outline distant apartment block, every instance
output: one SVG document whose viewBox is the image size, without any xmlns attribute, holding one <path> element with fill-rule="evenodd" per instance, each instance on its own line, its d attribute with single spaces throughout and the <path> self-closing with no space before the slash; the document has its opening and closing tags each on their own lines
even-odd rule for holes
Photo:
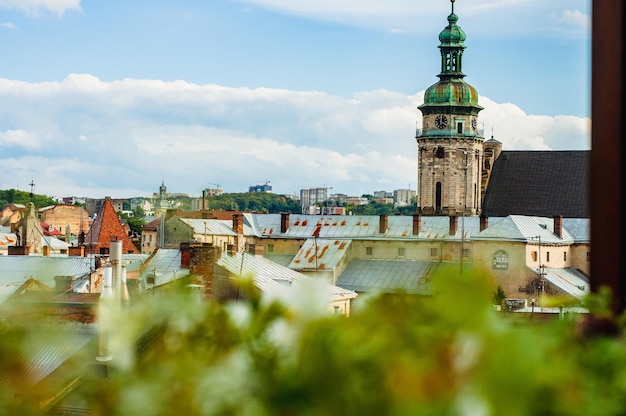
<svg viewBox="0 0 626 416">
<path fill-rule="evenodd" d="M 373 194 L 374 198 L 379 199 L 393 198 L 393 196 L 394 196 L 392 192 L 384 191 L 375 191 Z"/>
<path fill-rule="evenodd" d="M 311 188 L 307 189 L 300 189 L 300 201 L 302 207 L 310 206 L 327 201 L 328 197 L 327 192 L 328 188 Z"/>
<path fill-rule="evenodd" d="M 249 193 L 268 192 L 272 192 L 272 186 L 265 183 L 266 184 L 258 185 L 254 185 L 249 187 Z"/>
<path fill-rule="evenodd" d="M 409 189 L 399 189 L 393 191 L 393 201 L 395 205 L 411 205 L 416 197 L 416 191 Z"/>
</svg>

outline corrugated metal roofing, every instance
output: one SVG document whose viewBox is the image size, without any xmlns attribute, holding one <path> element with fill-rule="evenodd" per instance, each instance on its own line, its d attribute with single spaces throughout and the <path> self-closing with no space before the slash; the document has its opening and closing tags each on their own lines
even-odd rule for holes
<svg viewBox="0 0 626 416">
<path fill-rule="evenodd" d="M 404 291 L 408 293 L 429 294 L 431 289 L 430 285 L 432 277 L 441 265 L 439 261 L 377 260 L 370 260 L 358 259 L 351 262 L 339 278 L 337 285 L 344 288 L 365 292 L 378 291 L 389 293 L 400 291 Z"/>
<path fill-rule="evenodd" d="M 464 272 L 471 273 L 473 268 L 471 264 L 465 263 L 461 266 L 460 262 L 445 262 L 421 260 L 353 260 L 338 280 L 337 284 L 342 287 L 360 292 L 376 292 L 391 293 L 404 292 L 414 294 L 430 295 L 433 278 L 438 275 L 454 274 L 458 276 L 461 272 L 461 267 Z"/>
<path fill-rule="evenodd" d="M 574 239 L 574 243 L 590 243 L 590 222 L 591 222 L 589 218 L 563 218 L 563 226 L 570 234 Z"/>
<path fill-rule="evenodd" d="M 246 253 L 235 253 L 231 255 L 223 255 L 215 262 L 218 266 L 223 268 L 235 276 L 252 276 L 255 284 L 259 289 L 277 296 L 286 296 L 289 294 L 285 290 L 289 288 L 289 284 L 311 278 L 291 269 L 275 263 L 264 257 Z M 332 299 L 349 297 L 349 298 L 357 296 L 353 291 L 333 285 L 327 285 L 329 295 Z"/>
<path fill-rule="evenodd" d="M 285 233 L 280 233 L 281 214 L 250 214 L 246 217 L 251 222 L 253 230 L 261 237 L 308 239 L 316 235 L 320 238 L 373 239 L 415 239 L 438 240 L 443 239 L 460 240 L 463 231 L 463 238 L 467 238 L 471 235 L 477 233 L 480 228 L 480 218 L 475 216 L 457 217 L 457 232 L 450 236 L 450 218 L 446 216 L 422 216 L 420 232 L 417 236 L 413 235 L 413 216 L 387 216 L 388 227 L 384 233 L 380 233 L 380 216 L 325 216 L 290 214 L 289 219 L 289 227 Z M 490 218 L 492 224 L 500 218 Z"/>
<path fill-rule="evenodd" d="M 13 246 L 17 243 L 17 238 L 16 234 L 12 233 L 0 233 L 0 248 L 5 248 L 5 249 L 9 246 Z"/>
<path fill-rule="evenodd" d="M 589 294 L 590 288 L 588 278 L 581 272 L 574 268 L 549 268 L 545 270 L 545 279 L 553 285 L 567 293 L 579 299 Z"/>
<path fill-rule="evenodd" d="M 295 256 L 290 254 L 286 254 L 268 253 L 266 250 L 263 255 L 264 255 L 264 257 L 275 263 L 279 264 L 285 267 L 289 267 L 290 264 Z"/>
<path fill-rule="evenodd" d="M 63 257 L 31 256 L 0 256 L 0 285 L 15 285 L 20 286 L 30 278 L 37 280 L 52 288 L 55 286 L 54 276 L 69 276 L 80 277 L 90 273 L 93 263 L 92 259 L 84 257 Z"/>
<path fill-rule="evenodd" d="M 345 256 L 352 244 L 352 240 L 326 239 L 314 239 L 309 239 L 305 242 L 291 262 L 288 267 L 295 270 L 334 270 Z"/>
<path fill-rule="evenodd" d="M 151 284 L 150 287 L 163 285 L 171 282 L 183 276 L 187 275 L 190 271 L 181 268 L 181 254 L 180 250 L 174 249 L 159 249 L 152 258 L 150 258 L 139 278 L 140 281 L 146 281 L 148 277 L 154 277 L 154 285 Z"/>
<path fill-rule="evenodd" d="M 471 240 L 495 240 L 512 241 L 539 242 L 547 244 L 572 244 L 575 240 L 570 233 L 563 226 L 561 239 L 553 231 L 554 219 L 543 217 L 532 217 L 516 215 L 511 215 L 496 223 L 479 233 L 472 236 Z"/>
<path fill-rule="evenodd" d="M 236 236 L 236 232 L 233 231 L 232 226 L 232 221 L 212 219 L 197 219 L 179 218 L 185 223 L 194 229 L 194 234 L 229 236 Z"/>
<path fill-rule="evenodd" d="M 74 332 L 66 331 L 44 334 L 39 333 L 27 334 L 3 334 L 1 342 L 9 351 L 13 351 L 23 364 L 29 381 L 34 385 L 53 372 L 97 336 L 96 330 L 84 330 Z M 11 382 L 8 374 L 0 374 L 0 385 Z"/>
</svg>

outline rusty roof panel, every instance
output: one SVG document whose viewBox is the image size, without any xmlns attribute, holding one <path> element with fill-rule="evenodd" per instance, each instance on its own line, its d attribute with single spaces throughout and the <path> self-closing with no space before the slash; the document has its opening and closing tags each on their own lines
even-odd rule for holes
<svg viewBox="0 0 626 416">
<path fill-rule="evenodd" d="M 351 240 L 317 239 L 307 239 L 289 265 L 289 267 L 295 270 L 314 269 L 334 270 L 343 259 L 348 250 L 351 246 Z"/>
</svg>

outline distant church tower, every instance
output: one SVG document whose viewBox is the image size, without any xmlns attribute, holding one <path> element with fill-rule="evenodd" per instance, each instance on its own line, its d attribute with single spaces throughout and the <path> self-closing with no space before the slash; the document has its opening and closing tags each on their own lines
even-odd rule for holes
<svg viewBox="0 0 626 416">
<path fill-rule="evenodd" d="M 163 214 L 165 214 L 170 207 L 170 203 L 167 199 L 167 191 L 163 181 L 159 189 L 159 195 L 155 202 L 155 206 L 154 210 L 155 214 L 155 217 L 159 217 Z"/>
<path fill-rule="evenodd" d="M 478 127 L 477 117 L 482 108 L 478 103 L 478 95 L 476 89 L 463 80 L 462 60 L 466 36 L 463 30 L 457 25 L 458 17 L 454 12 L 454 0 L 451 0 L 452 12 L 447 18 L 448 24 L 440 34 L 441 71 L 439 75 L 439 81 L 425 91 L 423 104 L 418 107 L 422 114 L 422 129 L 415 132 L 418 146 L 418 211 L 424 215 L 479 215 L 482 203 L 481 186 L 483 147 L 484 135 Z"/>
</svg>

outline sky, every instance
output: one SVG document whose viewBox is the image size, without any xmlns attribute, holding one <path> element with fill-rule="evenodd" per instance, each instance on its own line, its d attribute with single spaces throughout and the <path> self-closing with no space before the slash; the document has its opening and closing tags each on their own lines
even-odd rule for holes
<svg viewBox="0 0 626 416">
<path fill-rule="evenodd" d="M 0 188 L 30 191 L 56 197 L 116 198 L 151 197 L 163 182 L 169 192 L 200 196 L 203 189 L 220 187 L 225 192 L 247 192 L 250 186 L 268 183 L 277 194 L 298 194 L 301 188 L 325 187 L 332 193 L 357 195 L 417 187 L 417 147 L 414 130 L 420 126 L 424 90 L 436 82 L 440 70 L 439 33 L 446 27 L 452 4 L 449 0 L 75 0 L 0 0 Z M 590 150 L 590 0 L 456 0 L 453 8 L 466 35 L 463 69 L 466 81 L 477 89 L 482 110 L 478 117 L 487 137 L 501 141 L 505 150 Z"/>
</svg>

